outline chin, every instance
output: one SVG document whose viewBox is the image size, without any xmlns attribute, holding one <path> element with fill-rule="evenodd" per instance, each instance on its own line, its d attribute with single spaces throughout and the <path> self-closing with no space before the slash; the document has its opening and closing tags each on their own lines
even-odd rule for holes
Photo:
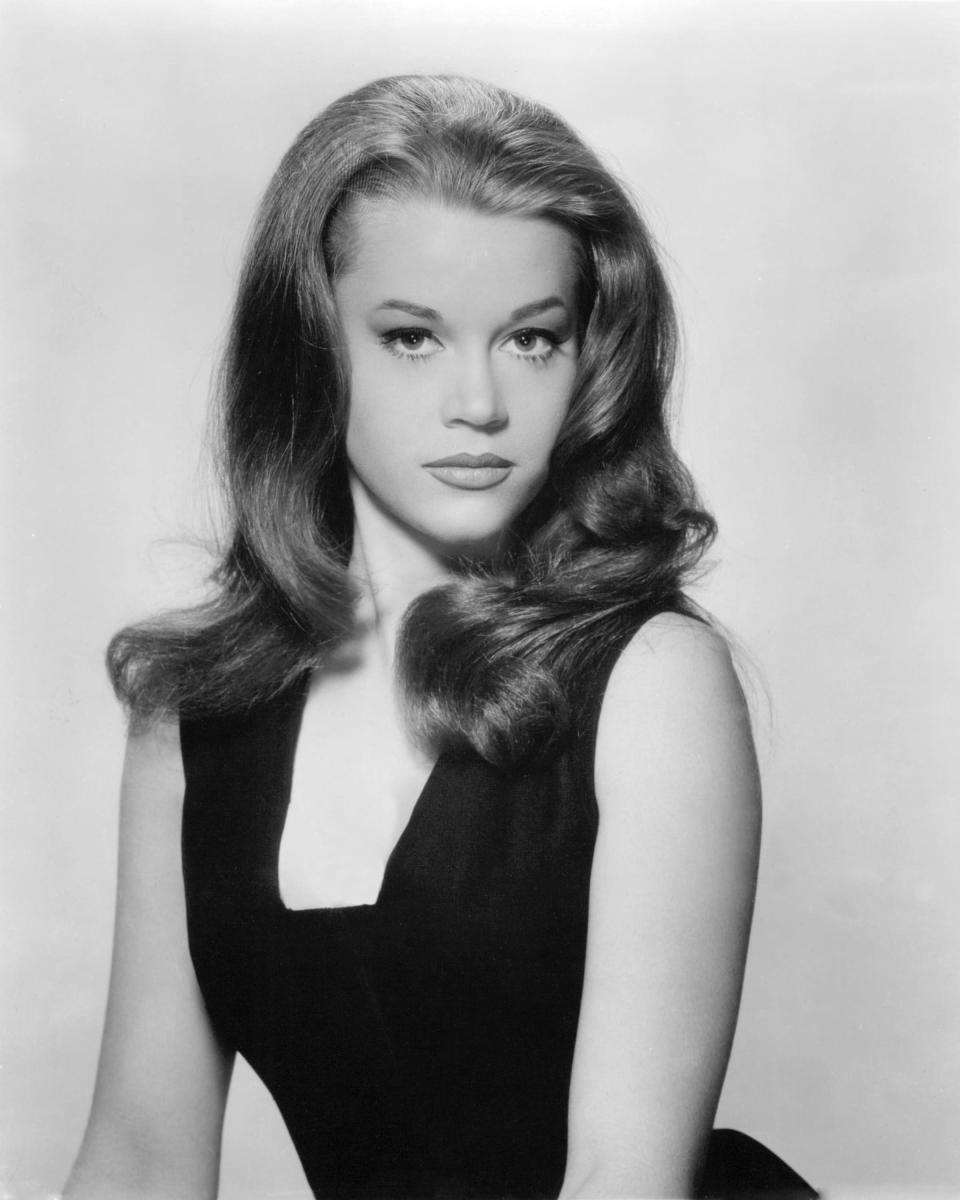
<svg viewBox="0 0 960 1200">
<path fill-rule="evenodd" d="M 410 522 L 409 526 L 420 540 L 429 547 L 440 557 L 446 559 L 462 558 L 487 561 L 498 557 L 516 518 L 515 513 L 502 511 L 484 513 L 444 512 L 436 510 L 425 519 L 426 514 L 419 514 L 420 519 Z"/>
<path fill-rule="evenodd" d="M 438 557 L 449 560 L 457 559 L 480 563 L 492 562 L 499 558 L 506 536 L 506 528 L 498 527 L 494 529 L 428 530 L 422 530 L 421 535 L 433 549 Z"/>
<path fill-rule="evenodd" d="M 502 506 L 496 512 L 474 513 L 470 520 L 464 512 L 442 514 L 435 511 L 431 520 L 412 521 L 409 526 L 421 542 L 440 558 L 447 560 L 465 560 L 479 564 L 494 564 L 499 560 L 510 543 L 512 533 L 527 506 Z"/>
</svg>

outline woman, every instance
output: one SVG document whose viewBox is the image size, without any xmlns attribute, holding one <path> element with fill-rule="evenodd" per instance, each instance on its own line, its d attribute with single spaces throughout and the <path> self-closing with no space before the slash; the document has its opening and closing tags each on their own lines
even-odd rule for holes
<svg viewBox="0 0 960 1200">
<path fill-rule="evenodd" d="M 740 1149 L 710 1132 L 736 1020 L 752 909 L 759 838 L 759 789 L 746 709 L 725 646 L 680 590 L 714 532 L 668 439 L 664 413 L 676 346 L 672 304 L 648 234 L 622 188 L 564 124 L 540 106 L 465 78 L 382 79 L 337 102 L 305 129 L 284 159 L 265 197 L 241 282 L 223 379 L 223 453 L 234 526 L 206 607 L 117 635 L 109 655 L 115 685 L 134 716 L 124 779 L 116 947 L 93 1113 L 67 1196 L 216 1195 L 220 1132 L 233 1052 L 241 1050 L 273 1091 L 317 1196 L 680 1196 L 727 1186 Z"/>
</svg>

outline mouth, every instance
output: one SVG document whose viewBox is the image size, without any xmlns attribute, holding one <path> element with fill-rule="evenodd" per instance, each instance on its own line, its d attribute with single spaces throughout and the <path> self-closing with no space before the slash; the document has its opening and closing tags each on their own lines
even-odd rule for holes
<svg viewBox="0 0 960 1200">
<path fill-rule="evenodd" d="M 490 453 L 475 455 L 461 453 L 456 455 L 423 464 L 427 469 L 448 467 L 476 469 L 512 467 L 515 463 Z"/>
<path fill-rule="evenodd" d="M 454 488 L 465 490 L 482 490 L 496 486 L 504 481 L 509 475 L 515 464 L 494 454 L 487 453 L 479 455 L 461 453 L 449 457 L 422 464 L 441 483 Z"/>
</svg>

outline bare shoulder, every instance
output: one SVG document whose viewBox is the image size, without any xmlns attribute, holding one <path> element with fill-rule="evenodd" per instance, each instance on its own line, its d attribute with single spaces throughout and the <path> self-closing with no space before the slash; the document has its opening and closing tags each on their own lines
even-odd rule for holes
<svg viewBox="0 0 960 1200">
<path fill-rule="evenodd" d="M 609 719 L 625 706 L 629 708 L 653 699 L 661 700 L 673 694 L 683 697 L 688 704 L 713 698 L 744 701 L 726 640 L 712 627 L 691 617 L 674 613 L 662 613 L 650 619 L 633 636 L 619 656 L 610 678 L 604 703 L 604 715 Z"/>
<path fill-rule="evenodd" d="M 600 713 L 595 764 L 598 797 L 615 801 L 627 786 L 655 777 L 669 791 L 671 782 L 684 791 L 709 780 L 713 797 L 727 783 L 736 785 L 736 799 L 748 808 L 759 804 L 759 791 L 748 707 L 725 638 L 705 623 L 681 614 L 665 613 L 652 618 L 637 631 L 621 653 L 610 676 Z"/>
<path fill-rule="evenodd" d="M 181 886 L 180 832 L 185 785 L 180 746 L 179 722 L 154 720 L 147 726 L 132 726 L 128 734 L 120 791 L 120 892 L 117 903 L 138 906 L 149 901 L 150 889 L 162 883 L 179 906 Z"/>
<path fill-rule="evenodd" d="M 176 720 L 158 719 L 141 726 L 132 726 L 127 739 L 123 778 L 123 795 L 125 800 L 132 795 L 147 794 L 154 799 L 165 799 L 172 803 L 182 799 L 183 777 L 179 724 Z"/>
<path fill-rule="evenodd" d="M 179 724 L 175 721 L 156 721 L 141 727 L 133 726 L 128 735 L 121 785 L 120 806 L 120 842 L 118 911 L 138 913 L 145 925 L 147 912 L 156 895 L 165 894 L 167 912 L 182 908 L 182 876 L 180 846 L 180 833 L 185 785 L 180 749 Z"/>
</svg>

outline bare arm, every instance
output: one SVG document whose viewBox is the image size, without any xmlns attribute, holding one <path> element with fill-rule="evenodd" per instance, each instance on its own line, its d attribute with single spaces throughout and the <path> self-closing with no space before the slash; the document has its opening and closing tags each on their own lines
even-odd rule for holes
<svg viewBox="0 0 960 1200">
<path fill-rule="evenodd" d="M 233 1058 L 217 1042 L 200 995 L 188 949 L 180 845 L 180 828 L 184 786 L 177 728 L 169 724 L 130 738 L 124 769 L 121 802 L 118 887 L 114 950 L 103 1042 L 91 1114 L 81 1149 L 64 1194 L 64 1200 L 213 1200 L 217 1192 L 222 1121 Z"/>
<path fill-rule="evenodd" d="M 698 1163 L 709 1136 L 732 1041 L 741 989 L 754 896 L 760 832 L 759 786 L 746 706 L 724 642 L 688 617 L 657 616 L 636 635 L 613 670 L 601 712 L 595 767 L 600 823 L 592 875 L 585 979 L 569 1104 L 569 1154 L 562 1198 L 691 1195 Z"/>
</svg>

